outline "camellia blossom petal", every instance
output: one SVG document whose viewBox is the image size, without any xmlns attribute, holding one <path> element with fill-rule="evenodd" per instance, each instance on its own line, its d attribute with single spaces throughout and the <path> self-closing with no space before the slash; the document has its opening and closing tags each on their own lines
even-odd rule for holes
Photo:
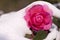
<svg viewBox="0 0 60 40">
<path fill-rule="evenodd" d="M 28 25 L 31 29 L 35 31 L 42 30 L 49 30 L 51 28 L 52 24 L 52 14 L 53 14 L 51 10 L 49 9 L 47 5 L 40 5 L 38 4 L 33 6 L 29 9 L 26 9 L 29 11 L 26 11 L 26 15 L 24 17 L 26 20 Z M 45 9 L 45 7 L 46 7 L 46 8 Z"/>
</svg>

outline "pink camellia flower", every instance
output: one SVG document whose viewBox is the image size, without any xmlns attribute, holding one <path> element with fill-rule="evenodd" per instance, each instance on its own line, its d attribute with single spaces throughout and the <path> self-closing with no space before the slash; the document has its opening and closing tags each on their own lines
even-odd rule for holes
<svg viewBox="0 0 60 40">
<path fill-rule="evenodd" d="M 52 24 L 52 12 L 48 7 L 47 5 L 41 5 L 37 4 L 39 5 L 35 5 L 30 8 L 27 8 L 26 15 L 24 17 L 27 22 L 27 23 L 29 27 L 30 28 L 35 31 L 44 30 L 49 30 L 51 28 Z"/>
</svg>

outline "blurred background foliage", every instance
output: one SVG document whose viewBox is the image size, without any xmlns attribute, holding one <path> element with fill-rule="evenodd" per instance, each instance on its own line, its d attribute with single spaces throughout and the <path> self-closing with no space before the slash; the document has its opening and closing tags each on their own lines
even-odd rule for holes
<svg viewBox="0 0 60 40">
<path fill-rule="evenodd" d="M 0 0 L 0 10 L 3 10 L 5 12 L 17 11 L 23 8 L 29 4 L 35 1 L 40 1 L 38 0 Z M 33 40 L 37 40 L 38 39 L 38 40 L 42 40 L 43 36 L 45 39 L 44 33 L 46 36 L 46 32 L 45 34 L 42 30 L 42 33 L 41 31 L 39 32 L 38 32 L 36 36 L 35 36 Z M 55 17 L 54 16 L 53 21 L 60 29 L 60 19 L 59 19 Z M 53 4 L 60 3 L 60 0 L 42 0 L 45 1 L 49 2 Z M 30 37 L 32 36 L 28 36 L 26 37 Z M 37 39 L 36 39 L 36 38 L 37 38 Z"/>
</svg>

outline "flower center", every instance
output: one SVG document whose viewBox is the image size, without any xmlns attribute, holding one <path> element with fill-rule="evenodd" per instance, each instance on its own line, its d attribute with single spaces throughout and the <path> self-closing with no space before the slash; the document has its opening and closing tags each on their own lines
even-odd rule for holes
<svg viewBox="0 0 60 40">
<path fill-rule="evenodd" d="M 35 20 L 37 21 L 35 22 L 41 23 L 43 20 L 43 16 L 41 15 L 36 15 Z"/>
</svg>

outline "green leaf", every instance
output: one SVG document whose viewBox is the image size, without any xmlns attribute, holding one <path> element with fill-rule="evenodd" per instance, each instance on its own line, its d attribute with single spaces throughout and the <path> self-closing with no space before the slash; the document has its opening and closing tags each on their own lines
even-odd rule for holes
<svg viewBox="0 0 60 40">
<path fill-rule="evenodd" d="M 30 39 L 33 38 L 32 34 L 26 34 L 25 37 Z"/>
<path fill-rule="evenodd" d="M 47 32 L 45 31 L 39 31 L 40 32 L 37 32 L 36 36 L 32 39 L 34 40 L 42 40 L 47 36 Z"/>
<path fill-rule="evenodd" d="M 55 17 L 54 16 L 53 21 L 58 27 L 59 29 L 60 27 L 60 19 Z"/>
</svg>

